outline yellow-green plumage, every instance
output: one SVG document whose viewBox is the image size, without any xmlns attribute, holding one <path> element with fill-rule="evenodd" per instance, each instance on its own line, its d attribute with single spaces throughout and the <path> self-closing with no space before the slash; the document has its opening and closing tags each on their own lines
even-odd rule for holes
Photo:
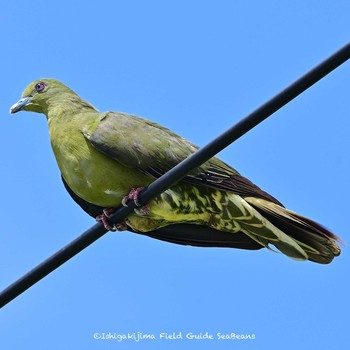
<svg viewBox="0 0 350 350">
<path fill-rule="evenodd" d="M 11 108 L 12 113 L 22 110 L 44 113 L 48 121 L 52 147 L 64 181 L 73 194 L 82 200 L 102 208 L 120 206 L 122 199 L 133 187 L 145 187 L 197 149 L 194 145 L 164 127 L 144 119 L 123 113 L 109 112 L 101 113 L 60 82 L 52 79 L 44 79 L 33 82 L 24 92 L 22 99 Z M 185 223 L 209 226 L 217 230 L 237 234 L 242 232 L 261 245 L 267 247 L 271 244 L 290 257 L 300 260 L 310 260 L 326 264 L 341 252 L 336 242 L 337 237 L 316 223 L 286 209 L 274 198 L 243 177 L 235 170 L 215 157 L 181 181 L 150 202 L 150 212 L 146 215 L 132 214 L 126 223 L 136 231 L 149 231 L 172 224 Z"/>
<path fill-rule="evenodd" d="M 80 113 L 73 118 L 67 113 L 60 113 L 60 118 L 52 118 L 48 115 L 51 143 L 55 156 L 63 177 L 77 195 L 92 203 L 105 207 L 114 207 L 119 205 L 123 197 L 126 193 L 126 188 L 131 189 L 132 186 L 142 186 L 153 181 L 150 177 L 138 172 L 132 173 L 129 169 L 98 151 L 89 143 L 82 132 L 87 133 L 94 130 L 98 124 L 100 114 L 95 111 L 94 112 Z M 84 128 L 80 127 L 84 124 Z"/>
</svg>

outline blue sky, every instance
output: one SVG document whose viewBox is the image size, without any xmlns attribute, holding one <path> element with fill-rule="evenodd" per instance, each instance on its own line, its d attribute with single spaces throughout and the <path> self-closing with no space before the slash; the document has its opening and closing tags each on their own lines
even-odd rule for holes
<svg viewBox="0 0 350 350">
<path fill-rule="evenodd" d="M 50 146 L 45 117 L 31 113 L 8 114 L 9 107 L 17 101 L 25 87 L 36 78 L 49 77 L 60 79 L 99 109 L 130 112 L 163 124 L 201 146 L 215 137 L 349 41 L 350 35 L 349 19 L 350 5 L 349 1 L 128 1 L 69 1 L 51 2 L 39 0 L 34 2 L 14 1 L 3 3 L 0 15 L 0 28 L 2 35 L 0 121 L 0 178 L 2 186 L 0 252 L 0 288 L 4 288 L 95 223 L 72 201 L 64 190 Z M 342 255 L 329 265 L 323 266 L 308 262 L 300 263 L 266 250 L 252 251 L 182 247 L 125 232 L 108 234 L 0 310 L 0 348 L 5 349 L 192 349 L 342 349 L 348 337 L 349 291 L 348 273 L 349 259 L 348 247 L 344 245 Z M 221 153 L 220 157 L 292 209 L 321 223 L 349 242 L 348 223 L 350 164 L 349 160 L 350 66 L 348 62 Z M 184 339 L 131 340 L 93 339 L 109 332 L 119 334 L 181 334 Z M 254 340 L 218 340 L 217 332 L 256 335 Z M 189 333 L 212 333 L 214 340 L 188 340 L 185 335 Z"/>
</svg>

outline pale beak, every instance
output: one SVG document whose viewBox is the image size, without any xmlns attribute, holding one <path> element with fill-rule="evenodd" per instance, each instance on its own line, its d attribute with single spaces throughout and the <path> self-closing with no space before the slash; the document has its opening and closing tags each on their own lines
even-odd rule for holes
<svg viewBox="0 0 350 350">
<path fill-rule="evenodd" d="M 11 107 L 9 111 L 10 114 L 13 114 L 19 111 L 30 102 L 31 96 L 27 96 L 20 99 L 20 100 L 13 105 Z"/>
</svg>

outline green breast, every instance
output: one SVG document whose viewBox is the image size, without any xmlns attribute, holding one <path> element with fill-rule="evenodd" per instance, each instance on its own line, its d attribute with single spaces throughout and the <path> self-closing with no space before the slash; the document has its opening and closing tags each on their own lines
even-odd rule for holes
<svg viewBox="0 0 350 350">
<path fill-rule="evenodd" d="M 81 131 L 82 121 L 71 117 L 65 123 L 61 123 L 63 118 L 55 118 L 49 119 L 49 125 L 51 144 L 60 170 L 65 180 L 69 186 L 78 196 L 91 203 L 104 207 L 114 207 L 119 206 L 123 197 L 129 192 L 132 187 L 145 187 L 153 180 L 135 169 L 127 168 L 116 161 L 109 158 L 95 149 L 83 135 Z M 86 127 L 89 121 L 92 128 L 94 123 L 89 120 L 82 124 Z"/>
</svg>

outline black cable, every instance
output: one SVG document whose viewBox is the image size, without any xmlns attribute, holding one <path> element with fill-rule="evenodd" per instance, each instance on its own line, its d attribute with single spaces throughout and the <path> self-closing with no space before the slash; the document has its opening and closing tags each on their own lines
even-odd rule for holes
<svg viewBox="0 0 350 350">
<path fill-rule="evenodd" d="M 140 195 L 139 200 L 141 204 L 145 204 L 180 180 L 188 173 L 199 166 L 229 145 L 275 112 L 321 79 L 350 58 L 350 42 L 342 48 L 289 86 L 281 92 L 208 144 L 180 163 L 163 176 L 156 180 L 146 189 Z M 78 237 L 16 281 L 0 293 L 0 308 L 5 305 L 57 268 L 104 235 L 107 232 L 101 223 L 97 223 Z M 128 207 L 121 207 L 113 214 L 112 221 L 115 223 L 123 221 L 126 217 L 132 213 L 135 208 L 133 201 L 128 201 Z"/>
</svg>

